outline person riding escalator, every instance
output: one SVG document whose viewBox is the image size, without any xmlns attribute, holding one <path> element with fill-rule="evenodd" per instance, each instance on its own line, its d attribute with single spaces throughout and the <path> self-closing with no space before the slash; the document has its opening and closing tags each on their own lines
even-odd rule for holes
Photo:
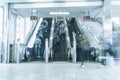
<svg viewBox="0 0 120 80">
<path fill-rule="evenodd" d="M 59 28 L 60 26 L 60 36 L 63 40 L 65 37 L 65 23 L 63 22 L 61 22 Z"/>
<path fill-rule="evenodd" d="M 55 52 L 56 51 L 58 51 L 58 47 L 60 50 L 61 46 L 59 45 L 61 41 L 61 40 L 65 40 L 65 25 L 63 21 L 58 22 L 54 23 L 56 24 L 55 27 L 54 32 L 54 36 L 53 43 Z"/>
<path fill-rule="evenodd" d="M 41 42 L 41 38 L 40 40 L 37 36 L 34 44 L 35 48 L 36 59 L 40 58 L 40 50 L 41 46 L 40 48 Z"/>
</svg>

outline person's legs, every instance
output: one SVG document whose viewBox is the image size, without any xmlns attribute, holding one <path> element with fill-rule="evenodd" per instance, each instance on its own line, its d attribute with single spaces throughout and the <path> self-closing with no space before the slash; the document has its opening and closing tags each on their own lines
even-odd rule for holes
<svg viewBox="0 0 120 80">
<path fill-rule="evenodd" d="M 106 57 L 107 50 L 104 49 L 103 52 L 103 56 Z M 104 66 L 106 63 L 106 59 L 102 59 L 102 62 L 101 62 Z"/>
<path fill-rule="evenodd" d="M 111 56 L 115 56 L 112 50 L 110 49 L 107 50 L 107 51 Z"/>
<path fill-rule="evenodd" d="M 38 59 L 39 50 L 37 46 L 37 57 Z"/>
<path fill-rule="evenodd" d="M 106 48 L 103 52 L 103 56 L 106 56 L 107 49 L 106 51 Z"/>
<path fill-rule="evenodd" d="M 81 53 L 80 57 L 81 55 L 80 59 L 81 57 L 81 65 L 84 65 L 84 59 L 85 61 L 84 57 L 85 59 L 84 55 L 84 51 L 82 49 Z"/>
<path fill-rule="evenodd" d="M 90 60 L 89 59 L 89 49 L 85 51 L 86 57 L 86 61 Z"/>
<path fill-rule="evenodd" d="M 40 58 L 40 48 L 38 46 L 38 58 Z"/>
<path fill-rule="evenodd" d="M 36 59 L 38 57 L 37 54 L 37 47 L 35 47 L 35 49 Z"/>
</svg>

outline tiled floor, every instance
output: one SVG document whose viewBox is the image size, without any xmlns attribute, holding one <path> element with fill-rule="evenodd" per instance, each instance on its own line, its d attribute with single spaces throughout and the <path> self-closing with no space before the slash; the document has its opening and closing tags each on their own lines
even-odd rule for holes
<svg viewBox="0 0 120 80">
<path fill-rule="evenodd" d="M 100 66 L 100 64 L 96 63 L 86 63 L 84 68 L 82 68 L 80 67 L 80 63 L 61 62 L 44 63 L 42 62 L 31 62 L 29 63 L 12 64 L 0 64 L 0 80 L 120 80 L 120 68 L 119 66 L 111 67 Z"/>
</svg>

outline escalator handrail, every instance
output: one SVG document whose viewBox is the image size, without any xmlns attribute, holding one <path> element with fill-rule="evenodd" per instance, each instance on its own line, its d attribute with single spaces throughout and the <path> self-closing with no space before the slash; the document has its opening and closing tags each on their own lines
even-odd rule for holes
<svg viewBox="0 0 120 80">
<path fill-rule="evenodd" d="M 44 54 L 45 62 L 48 62 L 49 54 L 49 49 L 50 51 L 48 44 L 48 39 L 45 39 L 45 45 Z"/>
<path fill-rule="evenodd" d="M 24 43 L 26 45 L 28 45 L 28 43 L 35 30 L 40 18 L 38 18 L 37 22 L 35 22 L 32 26 L 32 27 L 27 36 Z"/>
<path fill-rule="evenodd" d="M 102 20 L 95 18 L 91 18 L 92 21 L 100 23 L 102 25 L 103 24 Z"/>
<path fill-rule="evenodd" d="M 65 33 L 66 31 L 65 35 L 66 33 L 66 38 L 67 48 L 68 50 L 66 54 L 67 54 L 67 58 L 69 58 L 71 53 L 72 48 L 71 50 L 72 46 L 71 48 L 70 36 L 67 24 L 66 20 L 64 20 L 65 26 L 65 31 L 66 29 Z"/>
<path fill-rule="evenodd" d="M 52 48 L 53 47 L 53 43 L 54 31 L 54 18 L 52 21 L 51 27 L 52 26 L 50 31 L 49 44 L 49 48 Z"/>
<path fill-rule="evenodd" d="M 66 36 L 67 48 L 71 48 L 70 39 L 69 33 L 66 20 L 65 21 L 65 31 L 66 29 L 65 33 L 66 31 Z"/>
<path fill-rule="evenodd" d="M 70 55 L 72 55 L 72 58 L 73 62 L 76 62 L 76 55 L 77 57 L 76 50 L 76 35 L 74 31 L 73 33 L 73 46 L 71 50 L 74 50 L 71 52 L 74 52 Z"/>
<path fill-rule="evenodd" d="M 55 22 L 53 18 L 52 21 L 50 32 L 49 41 L 48 49 L 49 51 L 48 57 L 51 56 L 49 57 L 53 58 L 53 51 L 52 53 L 53 44 L 54 32 L 54 22 Z M 45 52 L 45 54 L 46 54 L 46 53 Z"/>
</svg>

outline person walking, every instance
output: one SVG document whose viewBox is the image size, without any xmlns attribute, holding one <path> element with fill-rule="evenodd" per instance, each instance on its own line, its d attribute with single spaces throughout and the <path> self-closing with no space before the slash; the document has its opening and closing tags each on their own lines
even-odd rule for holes
<svg viewBox="0 0 120 80">
<path fill-rule="evenodd" d="M 90 44 L 89 43 L 87 40 L 87 39 L 84 38 L 84 40 L 83 38 L 80 44 L 81 46 L 81 51 L 80 55 L 81 61 L 81 67 L 84 67 L 84 63 L 86 59 L 87 61 L 87 56 L 89 53 Z"/>
</svg>

